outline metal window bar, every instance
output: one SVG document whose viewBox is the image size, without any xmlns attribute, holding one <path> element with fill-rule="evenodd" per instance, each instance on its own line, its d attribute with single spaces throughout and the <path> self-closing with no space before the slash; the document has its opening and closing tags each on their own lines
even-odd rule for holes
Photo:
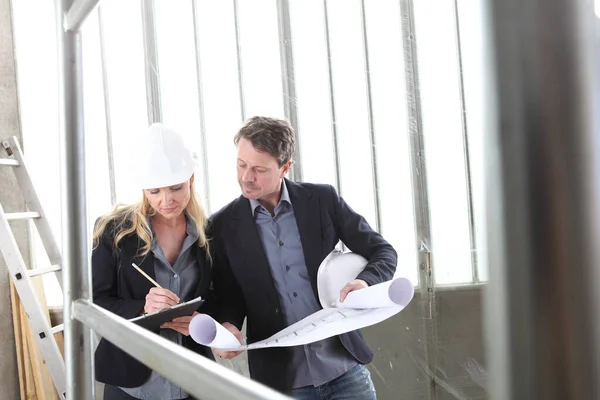
<svg viewBox="0 0 600 400">
<path fill-rule="evenodd" d="M 472 185 L 470 159 L 469 136 L 466 115 L 466 106 L 464 84 L 462 52 L 458 0 L 453 0 L 454 25 L 456 42 L 456 47 L 458 67 L 458 76 L 462 131 L 464 155 L 466 186 L 467 206 L 467 212 L 469 223 L 470 252 L 471 256 L 472 283 L 479 283 L 479 275 L 477 251 L 477 241 L 475 219 L 473 205 Z"/>
<path fill-rule="evenodd" d="M 413 0 L 400 0 L 402 36 L 404 49 L 404 61 L 407 102 L 408 130 L 410 146 L 410 159 L 412 167 L 413 204 L 416 224 L 417 247 L 419 255 L 420 272 L 419 277 L 419 286 L 424 289 L 428 288 L 433 289 L 434 285 L 432 266 L 430 261 L 431 243 L 430 212 L 429 207 L 426 165 L 424 155 L 424 141 L 422 125 L 421 103 L 419 89 L 419 77 L 417 53 L 416 34 L 414 27 Z"/>
<path fill-rule="evenodd" d="M 163 122 L 161 102 L 160 81 L 157 48 L 156 32 L 155 9 L 155 5 L 154 0 L 141 0 L 142 20 L 145 61 L 146 93 L 147 97 L 148 120 L 149 124 L 157 122 Z"/>
<path fill-rule="evenodd" d="M 244 92 L 243 75 L 243 71 L 242 54 L 240 38 L 239 19 L 238 0 L 233 0 L 234 27 L 235 33 L 236 51 L 238 79 L 238 83 L 240 100 L 240 106 L 241 120 L 245 121 L 246 117 L 245 96 Z"/>
<path fill-rule="evenodd" d="M 419 268 L 419 283 L 421 298 L 421 310 L 423 319 L 425 340 L 424 348 L 425 356 L 430 370 L 435 370 L 437 366 L 437 334 L 435 285 L 433 267 L 431 260 L 431 235 L 426 163 L 424 156 L 424 143 L 419 82 L 419 75 L 417 53 L 417 42 L 414 21 L 414 11 L 413 0 L 400 0 L 400 11 L 402 35 L 402 43 L 404 50 L 405 84 L 407 101 L 408 131 L 410 146 L 410 157 L 412 168 L 412 185 L 413 203 L 415 218 Z M 434 379 L 430 379 L 427 394 L 428 399 L 436 399 L 436 384 Z"/>
<path fill-rule="evenodd" d="M 376 226 L 375 228 L 378 232 L 382 232 L 382 222 L 380 210 L 379 180 L 377 170 L 377 153 L 372 102 L 371 80 L 370 73 L 370 65 L 368 45 L 367 24 L 365 6 L 365 1 L 361 0 L 361 17 L 362 39 L 364 60 L 366 88 L 366 96 L 368 112 L 368 119 L 370 142 L 370 149 L 374 198 L 374 205 Z"/>
<path fill-rule="evenodd" d="M 302 181 L 301 143 L 299 131 L 298 108 L 296 93 L 296 82 L 294 68 L 293 47 L 290 16 L 289 5 L 289 0 L 277 0 L 277 9 L 281 65 L 284 111 L 286 117 L 295 130 L 296 136 L 296 146 L 294 156 L 294 163 L 291 169 L 291 178 L 296 181 Z"/>
<path fill-rule="evenodd" d="M 83 117 L 83 84 L 80 27 L 88 13 L 76 10 L 92 10 L 100 0 L 78 0 L 75 8 L 72 0 L 55 0 L 55 15 L 57 26 L 59 77 L 59 92 L 63 233 L 63 266 L 65 353 L 67 380 L 66 398 L 88 400 L 94 399 L 94 376 L 92 328 L 100 334 L 184 389 L 192 395 L 202 399 L 271 399 L 276 400 L 288 398 L 256 382 L 250 380 L 139 327 L 93 304 L 91 298 L 91 274 L 87 246 L 87 224 L 85 166 L 85 143 Z M 67 10 L 72 10 L 70 22 L 66 23 Z"/>
<path fill-rule="evenodd" d="M 204 106 L 203 83 L 200 43 L 199 18 L 199 9 L 198 0 L 192 0 L 192 12 L 194 36 L 195 59 L 196 65 L 196 78 L 198 93 L 198 100 L 199 112 L 201 156 L 202 156 L 204 200 L 206 211 L 210 216 L 211 210 L 209 191 L 208 154 L 206 132 Z"/>
<path fill-rule="evenodd" d="M 333 141 L 332 146 L 334 155 L 335 181 L 335 186 L 339 194 L 342 195 L 341 180 L 341 172 L 339 150 L 339 142 L 336 121 L 336 111 L 333 84 L 333 78 L 331 56 L 330 35 L 327 0 L 323 0 L 324 23 L 327 64 L 328 68 L 328 84 L 330 103 L 331 124 L 332 140 Z"/>
<path fill-rule="evenodd" d="M 111 120 L 110 107 L 110 96 L 109 91 L 108 78 L 104 32 L 102 7 L 100 6 L 97 11 L 98 24 L 99 30 L 100 51 L 102 78 L 103 95 L 105 116 L 107 151 L 107 158 L 109 177 L 110 192 L 111 206 L 113 207 L 117 205 L 116 186 L 114 160 L 114 153 Z"/>
</svg>

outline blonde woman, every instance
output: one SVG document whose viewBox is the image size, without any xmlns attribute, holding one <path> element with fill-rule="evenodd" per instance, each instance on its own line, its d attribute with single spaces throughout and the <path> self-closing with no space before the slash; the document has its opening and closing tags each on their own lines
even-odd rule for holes
<svg viewBox="0 0 600 400">
<path fill-rule="evenodd" d="M 132 205 L 120 206 L 97 221 L 93 237 L 92 265 L 94 303 L 122 317 L 128 319 L 201 296 L 207 300 L 201 308 L 202 312 L 210 312 L 211 298 L 211 272 L 208 240 L 205 234 L 206 218 L 204 210 L 194 189 L 195 157 L 178 133 L 160 124 L 152 124 L 133 153 L 135 164 L 132 172 L 143 194 L 141 201 Z M 104 400 L 139 399 L 184 399 L 189 397 L 184 391 L 107 341 L 102 340 L 96 351 L 96 379 L 105 383 Z M 189 336 L 188 328 L 191 316 L 176 319 L 161 326 L 160 335 L 214 360 L 211 350 L 197 344 Z M 163 288 L 156 287 L 133 267 L 134 262 Z"/>
</svg>

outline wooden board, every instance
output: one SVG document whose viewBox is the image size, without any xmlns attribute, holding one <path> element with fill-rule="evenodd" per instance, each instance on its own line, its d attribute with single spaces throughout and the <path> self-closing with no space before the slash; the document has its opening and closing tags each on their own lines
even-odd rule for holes
<svg viewBox="0 0 600 400">
<path fill-rule="evenodd" d="M 59 400 L 59 398 L 50 374 L 35 337 L 35 333 L 31 330 L 27 316 L 19 299 L 15 288 L 11 280 L 11 296 L 15 337 L 19 378 L 20 395 L 22 400 Z M 41 277 L 33 277 L 32 283 L 47 318 L 50 319 L 45 300 L 45 295 L 42 282 Z M 55 337 L 60 350 L 64 354 L 63 338 L 62 333 L 57 333 Z"/>
</svg>

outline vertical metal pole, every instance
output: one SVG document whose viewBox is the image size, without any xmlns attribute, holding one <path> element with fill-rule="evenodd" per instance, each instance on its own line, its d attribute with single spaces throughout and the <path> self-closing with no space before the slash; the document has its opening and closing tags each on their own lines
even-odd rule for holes
<svg viewBox="0 0 600 400">
<path fill-rule="evenodd" d="M 332 137 L 333 142 L 332 144 L 334 156 L 335 180 L 335 185 L 337 190 L 340 195 L 342 194 L 341 181 L 341 172 L 339 150 L 339 141 L 337 132 L 336 117 L 335 99 L 334 95 L 331 56 L 331 51 L 329 29 L 329 24 L 327 0 L 323 0 L 324 23 L 328 71 L 328 80 L 329 90 L 330 106 Z"/>
<path fill-rule="evenodd" d="M 63 248 L 62 255 L 63 267 L 65 357 L 67 380 L 67 399 L 94 399 L 94 379 L 92 331 L 73 318 L 71 305 L 75 299 L 91 299 L 91 276 L 87 245 L 88 240 L 86 200 L 84 127 L 83 118 L 83 87 L 81 41 L 81 33 L 77 31 L 65 31 L 63 24 L 66 12 L 72 4 L 73 0 L 55 0 L 58 52 L 61 172 L 61 189 Z"/>
<path fill-rule="evenodd" d="M 110 110 L 110 101 L 106 57 L 102 11 L 102 5 L 97 8 L 98 18 L 99 34 L 102 77 L 103 95 L 105 115 L 106 134 L 107 146 L 107 157 L 109 178 L 111 205 L 113 207 L 117 204 L 116 189 L 116 185 L 114 165 L 114 156 L 111 121 Z"/>
<path fill-rule="evenodd" d="M 279 39 L 282 76 L 283 99 L 285 116 L 294 128 L 296 133 L 296 146 L 294 156 L 294 163 L 291 169 L 291 178 L 296 181 L 302 181 L 301 144 L 299 132 L 299 126 L 296 94 L 292 36 L 289 6 L 289 0 L 277 0 Z"/>
<path fill-rule="evenodd" d="M 155 9 L 154 0 L 141 0 L 143 35 L 145 62 L 146 92 L 147 96 L 148 120 L 150 124 L 157 122 L 162 122 L 162 114 L 158 57 L 156 38 L 155 15 Z"/>
<path fill-rule="evenodd" d="M 206 135 L 204 106 L 203 93 L 203 86 L 201 62 L 200 40 L 199 29 L 199 7 L 196 0 L 192 1 L 194 35 L 196 70 L 196 74 L 198 93 L 199 114 L 200 124 L 200 136 L 202 153 L 204 192 L 204 200 L 207 214 L 210 215 L 211 211 L 210 198 L 209 193 L 210 187 L 209 183 L 208 162 L 208 155 Z"/>
<path fill-rule="evenodd" d="M 365 76 L 366 84 L 366 94 L 368 113 L 368 120 L 370 141 L 371 143 L 370 151 L 372 166 L 372 174 L 374 197 L 374 203 L 376 223 L 376 230 L 382 233 L 382 222 L 380 212 L 379 184 L 377 168 L 377 155 L 375 131 L 373 116 L 372 99 L 369 58 L 368 43 L 367 26 L 365 4 L 364 0 L 361 0 L 361 14 L 362 36 L 364 55 Z"/>
<path fill-rule="evenodd" d="M 597 383 L 600 354 L 598 323 L 599 313 L 598 289 L 600 250 L 600 142 L 599 117 L 600 75 L 598 69 L 598 49 L 592 0 L 489 0 L 485 3 L 492 40 L 486 48 L 494 52 L 488 60 L 497 76 L 488 82 L 488 113 L 490 119 L 485 142 L 490 276 L 485 301 L 487 342 L 490 364 L 491 399 L 587 400 L 600 398 Z"/>
<path fill-rule="evenodd" d="M 479 283 L 479 275 L 477 253 L 477 241 L 475 221 L 473 206 L 472 185 L 470 161 L 469 142 L 468 129 L 466 115 L 466 106 L 464 86 L 461 39 L 460 30 L 460 22 L 458 4 L 458 0 L 453 0 L 453 6 L 456 44 L 458 67 L 459 94 L 461 111 L 461 118 L 464 153 L 465 172 L 466 184 L 467 210 L 469 221 L 470 251 L 471 257 L 472 283 Z"/>
<path fill-rule="evenodd" d="M 419 281 L 425 337 L 425 358 L 431 370 L 436 370 L 437 358 L 436 354 L 437 338 L 435 286 L 433 268 L 431 261 L 431 240 L 430 213 L 428 197 L 427 174 L 424 152 L 424 142 L 419 84 L 419 77 L 417 53 L 417 42 L 414 21 L 414 11 L 413 0 L 400 0 L 401 24 L 404 53 L 404 61 L 408 124 L 408 130 L 410 145 L 410 156 L 412 168 L 412 183 L 413 203 L 415 218 L 419 268 Z M 435 380 L 431 379 L 426 398 L 431 399 L 435 398 L 436 385 Z"/>
<path fill-rule="evenodd" d="M 238 84 L 240 100 L 240 106 L 241 118 L 244 122 L 246 118 L 245 101 L 244 89 L 243 80 L 243 70 L 242 55 L 240 38 L 239 21 L 239 17 L 238 4 L 237 0 L 233 0 L 234 26 L 235 31 L 236 51 L 237 62 L 238 72 Z"/>
</svg>

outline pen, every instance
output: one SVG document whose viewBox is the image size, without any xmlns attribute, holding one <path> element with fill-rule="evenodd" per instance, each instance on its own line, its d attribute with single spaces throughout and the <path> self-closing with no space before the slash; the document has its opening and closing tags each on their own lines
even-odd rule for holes
<svg viewBox="0 0 600 400">
<path fill-rule="evenodd" d="M 132 263 L 132 266 L 137 269 L 137 271 L 150 281 L 153 285 L 159 288 L 163 288 L 157 282 L 148 275 L 140 268 L 134 263 Z"/>
</svg>

